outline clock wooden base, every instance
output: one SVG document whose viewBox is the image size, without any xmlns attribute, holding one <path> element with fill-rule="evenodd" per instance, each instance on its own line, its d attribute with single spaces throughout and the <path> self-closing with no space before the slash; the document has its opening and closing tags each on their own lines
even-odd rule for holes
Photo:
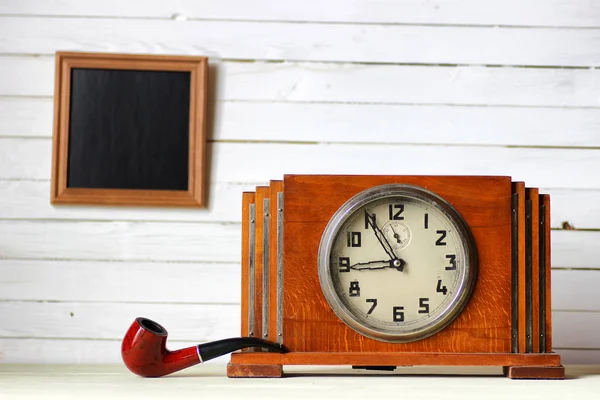
<svg viewBox="0 0 600 400">
<path fill-rule="evenodd" d="M 244 351 L 232 354 L 228 370 L 229 377 L 280 377 L 285 365 L 401 366 L 418 365 L 503 366 L 506 377 L 515 378 L 562 379 L 564 374 L 559 355 L 552 352 L 552 335 L 550 293 L 550 199 L 535 188 L 526 188 L 523 182 L 512 182 L 511 177 L 485 176 L 369 176 L 287 175 L 282 179 L 243 194 L 242 209 L 242 270 L 241 335 L 259 337 L 283 344 L 290 352 L 281 355 L 255 351 Z M 317 257 L 321 237 L 330 219 L 347 200 L 366 189 L 385 184 L 398 184 L 418 186 L 441 196 L 458 211 L 471 231 L 477 251 L 477 275 L 471 296 L 459 315 L 446 327 L 429 337 L 405 343 L 392 343 L 367 337 L 352 329 L 337 316 L 323 294 L 318 274 Z"/>
<path fill-rule="evenodd" d="M 354 367 L 380 367 L 433 366 L 502 366 L 504 375 L 514 379 L 564 379 L 565 375 L 564 368 L 560 363 L 560 356 L 554 353 L 536 354 L 515 354 L 511 353 L 501 354 L 445 353 L 317 353 L 292 353 L 277 355 L 260 352 L 244 352 L 232 354 L 231 362 L 227 365 L 227 373 L 229 377 L 283 377 L 283 365 L 350 365 Z"/>
</svg>

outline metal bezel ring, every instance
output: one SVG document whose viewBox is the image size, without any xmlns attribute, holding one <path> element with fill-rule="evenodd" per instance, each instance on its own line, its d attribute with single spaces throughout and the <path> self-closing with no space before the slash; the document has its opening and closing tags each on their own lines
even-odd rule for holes
<svg viewBox="0 0 600 400">
<path fill-rule="evenodd" d="M 428 190 L 418 186 L 403 184 L 384 184 L 367 189 L 352 197 L 337 210 L 327 225 L 322 235 L 318 252 L 318 273 L 321 287 L 325 298 L 336 315 L 348 326 L 357 332 L 373 339 L 386 342 L 399 343 L 410 342 L 426 338 L 440 331 L 450 324 L 462 311 L 470 298 L 476 280 L 477 270 L 477 255 L 475 242 L 468 226 L 458 211 L 447 201 L 438 195 Z M 425 201 L 444 215 L 456 229 L 465 253 L 465 266 L 455 298 L 443 311 L 442 315 L 423 327 L 403 332 L 366 325 L 345 305 L 336 291 L 330 261 L 332 247 L 337 236 L 346 221 L 358 210 L 367 204 L 385 199 L 399 197 L 409 198 Z"/>
</svg>

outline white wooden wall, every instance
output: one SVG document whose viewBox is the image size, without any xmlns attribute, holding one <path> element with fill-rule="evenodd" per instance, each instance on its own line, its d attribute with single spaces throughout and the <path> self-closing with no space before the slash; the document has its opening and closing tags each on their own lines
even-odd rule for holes
<svg viewBox="0 0 600 400">
<path fill-rule="evenodd" d="M 150 0 L 0 0 L 0 362 L 91 363 L 120 362 L 120 339 L 135 316 L 149 316 L 169 328 L 171 348 L 239 334 L 240 192 L 290 173 L 475 174 L 509 175 L 552 194 L 553 309 L 555 345 L 566 363 L 600 363 L 600 69 L 600 2 L 585 0 L 253 0 Z M 51 206 L 49 202 L 54 54 L 57 50 L 208 55 L 211 59 L 209 154 L 210 204 L 207 210 Z M 565 221 L 575 230 L 562 229 Z"/>
</svg>

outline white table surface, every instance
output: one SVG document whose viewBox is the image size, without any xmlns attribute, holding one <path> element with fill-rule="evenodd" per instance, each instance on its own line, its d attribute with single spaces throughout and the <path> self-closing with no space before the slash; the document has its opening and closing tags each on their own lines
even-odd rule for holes
<svg viewBox="0 0 600 400">
<path fill-rule="evenodd" d="M 324 398 L 373 400 L 384 399 L 429 399 L 433 400 L 470 399 L 578 399 L 600 399 L 600 366 L 566 366 L 567 379 L 562 381 L 540 380 L 511 380 L 501 375 L 501 368 L 427 367 L 401 368 L 393 372 L 369 372 L 353 370 L 348 367 L 285 367 L 286 377 L 270 379 L 227 379 L 225 364 L 209 364 L 199 365 L 166 377 L 149 379 L 135 376 L 122 365 L 0 365 L 0 399 L 116 399 L 151 399 L 155 398 L 184 399 L 296 399 L 311 400 Z"/>
</svg>

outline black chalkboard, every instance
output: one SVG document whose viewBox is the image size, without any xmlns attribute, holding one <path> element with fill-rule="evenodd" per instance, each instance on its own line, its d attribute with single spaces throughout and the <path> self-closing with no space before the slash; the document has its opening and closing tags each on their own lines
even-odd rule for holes
<svg viewBox="0 0 600 400">
<path fill-rule="evenodd" d="M 58 53 L 56 94 L 59 98 L 55 112 L 55 169 L 53 173 L 53 202 L 117 204 L 203 205 L 202 188 L 202 176 L 197 176 L 199 171 L 203 174 L 204 137 L 203 126 L 205 97 L 206 57 L 183 57 L 93 54 L 89 53 Z M 193 199 L 192 204 L 184 204 L 185 192 Z"/>
<path fill-rule="evenodd" d="M 71 72 L 71 82 L 68 167 L 67 187 L 90 188 L 183 190 L 188 189 L 188 158 L 189 140 L 190 72 L 180 72 L 110 70 L 73 68 Z"/>
</svg>

